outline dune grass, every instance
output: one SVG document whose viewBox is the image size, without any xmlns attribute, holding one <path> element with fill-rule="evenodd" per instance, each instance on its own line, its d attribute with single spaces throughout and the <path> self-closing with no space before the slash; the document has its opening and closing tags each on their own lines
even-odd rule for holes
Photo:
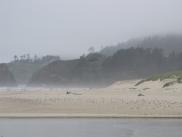
<svg viewBox="0 0 182 137">
<path fill-rule="evenodd" d="M 166 87 L 174 84 L 175 83 L 182 83 L 182 70 L 177 70 L 179 71 L 174 71 L 161 74 L 155 75 L 143 80 L 139 81 L 135 86 L 137 86 L 145 82 L 150 81 L 155 81 L 159 80 L 162 81 L 167 79 L 171 79 L 174 81 L 166 83 L 163 87 Z"/>
</svg>

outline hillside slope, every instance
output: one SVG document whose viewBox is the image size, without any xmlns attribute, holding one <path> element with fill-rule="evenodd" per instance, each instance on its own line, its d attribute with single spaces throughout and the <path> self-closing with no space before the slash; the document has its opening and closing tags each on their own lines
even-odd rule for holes
<svg viewBox="0 0 182 137">
<path fill-rule="evenodd" d="M 169 71 L 178 70 L 182 69 L 182 65 L 181 61 L 182 57 L 182 54 L 173 54 L 169 56 L 164 55 L 161 49 L 156 49 L 158 48 L 153 49 L 137 48 L 130 48 L 128 49 L 122 49 L 117 52 L 111 57 L 105 57 L 98 53 L 92 53 L 85 57 L 80 57 L 80 59 L 63 61 L 56 61 L 47 65 L 35 73 L 34 74 L 30 82 L 30 85 L 36 85 L 69 86 L 90 86 L 95 85 L 93 86 L 109 84 L 113 82 L 122 80 L 137 79 L 145 78 L 155 74 L 163 73 Z"/>
<path fill-rule="evenodd" d="M 182 35 L 168 35 L 166 36 L 157 36 L 147 37 L 139 39 L 132 39 L 122 43 L 120 43 L 116 45 L 106 47 L 100 51 L 100 53 L 107 56 L 111 56 L 119 50 L 122 49 L 124 49 L 132 47 L 136 47 L 151 48 L 160 48 L 164 50 L 166 55 L 174 51 L 175 52 L 177 53 L 182 52 Z"/>
<path fill-rule="evenodd" d="M 7 64 L 0 64 L 0 85 L 1 87 L 12 86 L 16 86 L 16 82 L 14 76 L 13 75 L 9 70 Z"/>
<path fill-rule="evenodd" d="M 104 59 L 103 58 L 103 57 L 98 54 L 94 53 L 94 54 L 89 55 L 86 57 L 82 57 L 79 59 L 72 60 L 66 61 L 56 61 L 52 63 L 49 64 L 35 73 L 34 74 L 31 79 L 29 83 L 29 85 L 39 85 L 48 86 L 46 85 L 53 86 L 67 86 L 71 85 L 82 86 L 90 86 L 93 84 L 95 85 L 99 81 L 101 77 L 99 76 L 101 72 L 101 65 Z"/>
</svg>

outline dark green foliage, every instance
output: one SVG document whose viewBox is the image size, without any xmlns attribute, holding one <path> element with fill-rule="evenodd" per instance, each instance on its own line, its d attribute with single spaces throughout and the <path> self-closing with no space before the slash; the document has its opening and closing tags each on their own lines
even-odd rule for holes
<svg viewBox="0 0 182 137">
<path fill-rule="evenodd" d="M 14 59 L 15 60 L 9 63 L 8 62 L 8 67 L 10 71 L 11 71 L 15 78 L 18 84 L 27 84 L 28 82 L 31 78 L 33 74 L 46 65 L 57 60 L 59 60 L 61 59 L 57 56 L 47 55 L 42 57 L 38 57 L 35 55 L 32 59 L 28 53 L 27 55 L 23 55 L 19 57 L 18 58 L 15 54 Z"/>
<path fill-rule="evenodd" d="M 103 71 L 106 75 L 107 76 L 113 80 L 129 79 L 140 78 L 148 76 L 154 74 L 166 71 L 169 68 L 166 68 L 167 64 L 167 59 L 163 54 L 162 50 L 160 49 L 149 49 L 139 48 L 140 47 L 136 48 L 122 49 L 117 52 L 111 57 L 109 57 L 104 61 L 103 66 Z M 112 75 L 109 74 L 113 73 L 112 74 Z"/>
<path fill-rule="evenodd" d="M 135 86 L 137 86 L 145 82 L 150 81 L 154 81 L 158 80 L 162 81 L 167 79 L 171 79 L 173 81 L 168 82 L 163 85 L 163 88 L 168 87 L 175 84 L 176 83 L 182 83 L 182 71 L 171 71 L 173 72 L 162 73 L 164 74 L 155 75 L 151 77 L 150 77 L 147 79 L 142 80 L 138 82 Z"/>
<path fill-rule="evenodd" d="M 174 52 L 178 53 L 182 52 L 182 35 L 168 35 L 166 36 L 159 36 L 147 37 L 143 39 L 133 39 L 126 42 L 117 44 L 118 45 L 110 46 L 106 47 L 101 50 L 101 54 L 105 55 L 106 56 L 111 56 L 115 54 L 118 50 L 123 49 L 129 48 L 131 47 L 135 47 L 152 48 L 160 48 L 164 50 L 164 54 L 167 55 L 174 51 Z"/>
<path fill-rule="evenodd" d="M 154 74 L 158 74 L 176 69 L 180 69 L 182 65 L 180 58 L 182 59 L 181 54 L 176 54 L 172 56 L 164 56 L 162 50 L 157 48 L 152 49 L 146 48 L 137 48 L 121 49 L 112 56 L 110 57 L 105 57 L 98 53 L 92 53 L 86 56 L 81 56 L 80 59 L 67 61 L 57 61 L 50 64 L 45 67 L 34 74 L 32 78 L 30 83 L 34 85 L 34 84 L 49 85 L 50 83 L 54 85 L 66 85 L 70 84 L 81 85 L 93 85 L 97 84 L 100 85 L 104 83 L 109 84 L 113 82 L 118 80 L 131 79 L 143 78 Z M 146 81 L 152 80 L 156 80 L 160 78 L 161 80 L 172 77 L 169 73 L 165 73 L 165 75 L 155 75 L 149 78 L 150 79 L 143 80 L 136 84 L 136 86 Z M 172 63 L 173 67 L 170 67 Z"/>
<path fill-rule="evenodd" d="M 97 53 L 92 53 L 87 56 L 83 56 L 76 60 L 62 61 L 56 61 L 46 66 L 42 69 L 34 74 L 30 82 L 30 85 L 50 85 L 59 86 L 78 85 L 90 85 L 97 84 L 97 82 L 99 82 L 98 84 L 102 84 L 100 83 L 102 76 L 101 77 L 102 70 L 101 65 L 103 61 L 105 58 L 101 55 Z"/>
<path fill-rule="evenodd" d="M 182 43 L 181 36 L 167 36 L 165 37 L 153 37 L 147 38 L 140 40 L 132 40 L 128 42 L 120 44 L 116 47 L 108 47 L 104 49 L 99 53 L 95 53 L 93 49 L 90 52 L 90 54 L 81 56 L 79 59 L 71 60 L 64 61 L 60 60 L 58 56 L 45 56 L 41 58 L 35 56 L 32 59 L 29 55 L 25 55 L 18 57 L 14 55 L 14 61 L 8 64 L 10 70 L 14 75 L 19 84 L 26 84 L 28 80 L 30 85 L 61 85 L 65 86 L 70 84 L 71 85 L 96 85 L 110 84 L 115 81 L 130 79 L 142 79 L 151 76 L 150 78 L 143 80 L 136 84 L 136 86 L 146 81 L 153 80 L 170 78 L 174 76 L 164 72 L 169 72 L 182 69 Z M 112 52 L 112 49 L 114 49 L 114 53 L 105 54 L 107 51 Z M 178 82 L 179 84 L 182 80 L 179 77 Z M 178 76 L 182 74 L 176 72 Z"/>
<path fill-rule="evenodd" d="M 9 70 L 7 64 L 0 64 L 0 86 L 4 86 L 2 87 L 9 86 L 16 86 L 16 82 L 14 76 L 13 75 Z"/>
</svg>

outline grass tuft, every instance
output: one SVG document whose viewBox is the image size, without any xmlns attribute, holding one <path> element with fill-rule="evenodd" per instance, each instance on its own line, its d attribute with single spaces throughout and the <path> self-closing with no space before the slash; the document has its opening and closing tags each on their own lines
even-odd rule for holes
<svg viewBox="0 0 182 137">
<path fill-rule="evenodd" d="M 145 82 L 150 81 L 155 81 L 159 80 L 162 81 L 168 79 L 173 79 L 174 81 L 173 82 L 169 82 L 163 85 L 165 86 L 162 87 L 167 87 L 173 85 L 175 83 L 182 83 L 182 70 L 178 71 L 168 72 L 166 73 L 152 76 L 147 79 L 142 80 L 135 84 L 137 85 L 134 86 L 137 86 Z"/>
</svg>

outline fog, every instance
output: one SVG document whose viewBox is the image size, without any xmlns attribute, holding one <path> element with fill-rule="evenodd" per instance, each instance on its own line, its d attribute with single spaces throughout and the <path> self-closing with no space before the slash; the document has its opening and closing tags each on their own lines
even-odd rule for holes
<svg viewBox="0 0 182 137">
<path fill-rule="evenodd" d="M 51 54 L 59 55 L 63 58 L 74 58 L 79 57 L 82 53 L 87 53 L 87 49 L 91 46 L 93 46 L 98 50 L 103 46 L 111 45 L 130 39 L 130 38 L 141 37 L 158 34 L 178 33 L 182 32 L 182 0 L 102 0 L 38 0 L 0 0 L 0 19 L 1 17 L 0 26 L 0 62 L 6 62 L 13 58 L 14 54 L 19 55 L 26 53 L 42 55 Z"/>
</svg>

